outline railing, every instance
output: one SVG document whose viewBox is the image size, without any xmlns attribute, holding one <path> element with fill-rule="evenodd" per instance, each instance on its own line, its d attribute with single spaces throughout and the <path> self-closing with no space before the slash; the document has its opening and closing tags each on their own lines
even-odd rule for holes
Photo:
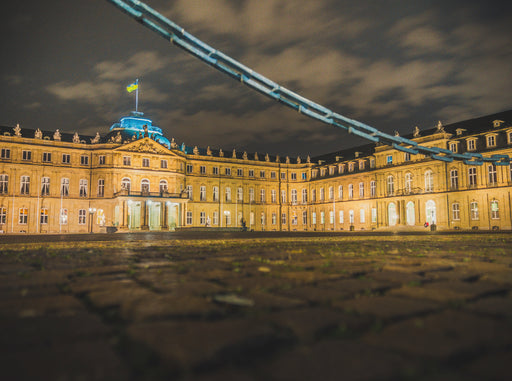
<svg viewBox="0 0 512 381">
<path fill-rule="evenodd" d="M 113 194 L 116 197 L 122 196 L 143 197 L 150 197 L 173 198 L 188 198 L 188 192 L 184 191 L 180 193 L 171 193 L 166 191 L 158 192 L 137 191 L 127 190 L 121 190 Z"/>
</svg>

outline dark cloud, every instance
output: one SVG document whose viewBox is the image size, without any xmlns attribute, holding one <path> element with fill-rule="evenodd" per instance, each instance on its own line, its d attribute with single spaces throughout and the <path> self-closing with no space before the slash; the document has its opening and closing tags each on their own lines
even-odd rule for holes
<svg viewBox="0 0 512 381">
<path fill-rule="evenodd" d="M 427 129 L 439 120 L 446 123 L 500 111 L 510 108 L 512 46 L 510 42 L 511 6 L 503 2 L 455 1 L 412 1 L 276 0 L 147 0 L 149 4 L 206 42 L 290 89 L 336 111 L 389 132 L 408 132 L 416 125 Z M 140 108 L 171 136 L 188 144 L 296 156 L 333 151 L 362 141 L 333 128 L 308 119 L 265 98 L 203 64 L 139 25 L 104 0 L 80 2 L 55 0 L 48 2 L 25 1 L 9 4 L 7 21 L 0 25 L 1 45 L 2 101 L 0 105 L 1 124 L 12 125 L 18 122 L 29 128 L 76 130 L 83 133 L 105 132 L 112 123 L 133 108 L 134 98 L 123 89 L 137 77 L 141 80 Z"/>
</svg>

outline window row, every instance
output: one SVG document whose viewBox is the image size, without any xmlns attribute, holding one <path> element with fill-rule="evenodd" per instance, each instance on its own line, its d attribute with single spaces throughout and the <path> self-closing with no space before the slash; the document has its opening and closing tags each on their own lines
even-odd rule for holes
<svg viewBox="0 0 512 381">
<path fill-rule="evenodd" d="M 53 156 L 52 152 L 43 152 L 41 156 L 41 161 L 44 163 L 53 163 Z M 11 159 L 11 150 L 7 148 L 2 148 L 0 151 L 0 159 L 5 159 L 3 160 Z M 64 153 L 60 155 L 60 163 L 65 164 L 71 164 L 71 154 Z M 22 161 L 32 161 L 32 151 L 26 150 L 22 150 Z M 90 155 L 80 155 L 80 165 L 85 166 L 89 165 Z M 99 164 L 105 164 L 105 156 L 99 156 Z"/>
<path fill-rule="evenodd" d="M 30 195 L 31 187 L 31 180 L 30 176 L 20 176 L 20 195 Z M 40 196 L 50 196 L 50 177 L 42 177 L 40 185 Z M 61 178 L 59 187 L 60 189 L 60 195 L 65 197 L 70 195 L 70 182 L 69 178 Z M 9 176 L 5 174 L 0 174 L 0 194 L 9 194 Z M 79 197 L 88 197 L 88 179 L 79 179 Z M 105 192 L 105 179 L 99 179 L 97 183 L 97 197 L 103 197 Z"/>
<path fill-rule="evenodd" d="M 23 207 L 18 209 L 18 224 L 23 225 L 27 225 L 29 221 L 29 209 Z M 45 225 L 49 224 L 49 208 L 40 208 L 39 215 L 39 219 L 38 223 L 41 225 Z M 68 208 L 61 208 L 59 214 L 58 225 L 68 225 Z M 87 221 L 87 213 L 86 209 L 78 209 L 77 212 L 78 221 L 78 225 L 85 225 Z M 7 208 L 3 207 L 0 207 L 0 225 L 5 225 L 7 222 Z M 98 221 L 96 222 L 99 224 L 103 221 L 103 213 L 98 213 L 97 216 Z"/>
</svg>

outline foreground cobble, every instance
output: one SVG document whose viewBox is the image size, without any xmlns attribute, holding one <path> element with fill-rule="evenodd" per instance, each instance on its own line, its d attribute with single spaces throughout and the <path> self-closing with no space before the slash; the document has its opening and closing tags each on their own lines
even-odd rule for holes
<svg viewBox="0 0 512 381">
<path fill-rule="evenodd" d="M 216 239 L 175 239 L 161 235 L 152 240 L 135 235 L 123 240 L 52 242 L 0 243 L 0 337 L 2 380 L 387 380 L 509 380 L 512 353 L 512 234 L 491 234 L 352 236 L 251 236 Z"/>
</svg>

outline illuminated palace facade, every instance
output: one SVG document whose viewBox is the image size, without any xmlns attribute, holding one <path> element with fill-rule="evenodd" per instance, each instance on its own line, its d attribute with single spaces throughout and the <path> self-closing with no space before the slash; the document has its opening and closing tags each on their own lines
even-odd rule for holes
<svg viewBox="0 0 512 381">
<path fill-rule="evenodd" d="M 141 113 L 133 113 L 113 125 L 105 136 L 86 137 L 54 131 L 27 130 L 19 127 L 0 127 L 0 230 L 4 233 L 79 233 L 84 232 L 166 230 L 193 228 L 240 229 L 243 224 L 252 231 L 339 231 L 385 229 L 424 230 L 434 224 L 438 230 L 469 229 L 492 230 L 510 230 L 512 226 L 512 169 L 511 165 L 467 165 L 461 162 L 445 162 L 397 151 L 389 146 L 371 144 L 311 158 L 276 157 L 263 154 L 190 147 L 170 141 Z M 459 152 L 476 152 L 486 156 L 494 154 L 512 155 L 512 111 L 496 114 L 421 131 L 417 128 L 407 137 L 425 146 L 436 146 Z"/>
</svg>

